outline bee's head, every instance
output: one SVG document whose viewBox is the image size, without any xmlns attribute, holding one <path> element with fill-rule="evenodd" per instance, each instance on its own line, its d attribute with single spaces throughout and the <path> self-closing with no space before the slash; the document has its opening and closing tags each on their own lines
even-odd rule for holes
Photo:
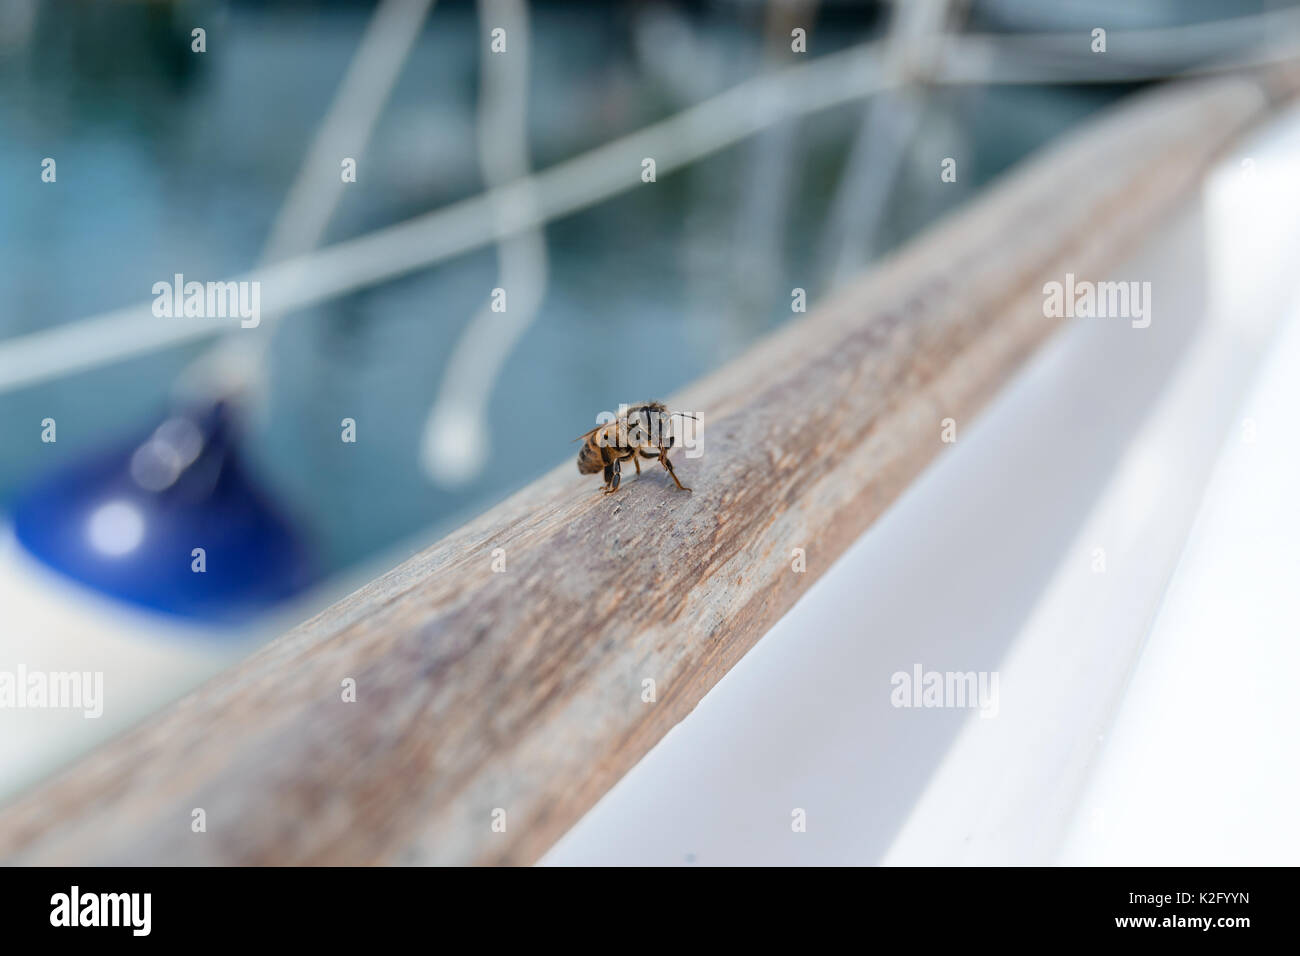
<svg viewBox="0 0 1300 956">
<path fill-rule="evenodd" d="M 651 432 L 654 416 L 651 411 L 651 405 L 644 403 L 628 406 L 625 416 L 628 434 L 637 442 L 644 441 Z"/>
<path fill-rule="evenodd" d="M 672 436 L 671 416 L 665 404 L 655 401 L 639 403 L 628 408 L 626 415 L 629 436 L 634 444 L 647 444 L 658 447 L 664 446 Z"/>
</svg>

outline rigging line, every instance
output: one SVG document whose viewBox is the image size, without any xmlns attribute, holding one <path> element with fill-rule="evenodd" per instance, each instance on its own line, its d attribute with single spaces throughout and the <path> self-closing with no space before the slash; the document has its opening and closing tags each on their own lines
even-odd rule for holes
<svg viewBox="0 0 1300 956">
<path fill-rule="evenodd" d="M 501 237 L 580 210 L 639 185 L 640 158 L 653 155 L 659 171 L 671 171 L 716 152 L 782 120 L 827 109 L 899 85 L 880 68 L 880 42 L 870 41 L 773 74 L 752 78 L 685 110 L 516 182 L 323 249 L 233 277 L 230 281 L 261 281 L 269 319 L 411 272 L 488 244 Z M 0 392 L 221 333 L 211 320 L 173 318 L 159 322 L 146 302 L 0 341 Z M 1103 71 L 1062 71 L 1064 59 L 1014 62 L 1031 35 L 1017 35 L 1012 53 L 1003 44 L 1008 37 L 946 37 L 931 79 L 935 84 L 1116 82 L 1168 78 L 1167 68 L 1115 61 Z M 1294 9 L 1175 28 L 1185 45 L 1234 21 L 1252 21 L 1257 32 L 1276 42 L 1261 53 L 1179 70 L 1178 76 L 1210 74 L 1284 60 L 1296 54 L 1275 31 L 1300 24 L 1300 12 Z M 528 193 L 538 197 L 536 210 L 497 222 L 494 208 L 523 208 Z M 1241 23 L 1222 34 L 1237 40 L 1246 34 Z M 1061 37 L 1049 33 L 1038 37 L 1060 44 Z M 240 335 L 266 335 L 268 331 L 241 330 Z M 1162 31 L 1146 30 L 1132 33 L 1155 37 Z M 1111 40 L 1129 36 L 1116 30 Z"/>
<path fill-rule="evenodd" d="M 307 253 L 318 246 L 343 197 L 345 186 L 340 163 L 347 157 L 360 166 L 380 116 L 437 0 L 384 0 L 373 13 L 325 115 L 321 122 L 273 223 L 259 261 L 264 265 Z M 180 393 L 235 394 L 265 390 L 268 353 L 273 336 L 269 332 L 257 335 L 238 335 L 238 329 L 225 332 L 213 346 L 181 372 L 177 381 Z"/>
<path fill-rule="evenodd" d="M 427 414 L 420 445 L 420 464 L 426 476 L 444 486 L 462 485 L 476 477 L 487 463 L 488 405 L 504 364 L 539 312 L 547 281 L 548 255 L 540 221 L 528 228 L 498 237 L 498 287 L 506 297 L 500 310 L 495 309 L 495 292 L 475 313 L 451 349 L 435 400 Z M 527 5 L 521 0 L 479 0 L 479 15 L 481 32 L 478 149 L 485 185 L 492 193 L 513 181 L 526 181 L 529 171 L 527 124 L 530 32 Z M 527 192 L 519 193 L 525 218 L 535 218 L 536 195 Z M 504 226 L 517 211 L 498 205 L 493 213 Z M 493 36 L 498 29 L 506 46 L 501 53 L 493 51 Z"/>
<path fill-rule="evenodd" d="M 365 235 L 234 276 L 227 281 L 260 281 L 263 319 L 271 319 L 421 269 L 526 229 L 580 210 L 639 185 L 642 157 L 653 156 L 660 172 L 672 171 L 733 144 L 782 119 L 839 105 L 876 91 L 882 82 L 874 43 L 866 43 L 789 69 L 747 80 L 701 103 L 530 176 Z M 0 392 L 223 332 L 209 319 L 176 317 L 161 321 L 152 314 L 152 302 L 145 302 L 0 342 Z M 239 335 L 267 335 L 268 328 L 242 329 Z"/>
<path fill-rule="evenodd" d="M 845 280 L 875 256 L 888 205 L 901 177 L 904 158 L 923 122 L 924 84 L 934 60 L 930 52 L 952 28 L 951 21 L 964 13 L 965 4 L 949 0 L 914 0 L 893 5 L 885 42 L 887 67 L 901 80 L 901 88 L 868 100 L 850 148 L 820 241 L 822 252 L 818 260 L 826 273 L 823 285 L 832 287 Z"/>
</svg>

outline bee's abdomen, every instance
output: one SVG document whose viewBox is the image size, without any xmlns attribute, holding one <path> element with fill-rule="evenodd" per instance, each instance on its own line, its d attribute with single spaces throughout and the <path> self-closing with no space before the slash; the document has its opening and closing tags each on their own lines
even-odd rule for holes
<svg viewBox="0 0 1300 956">
<path fill-rule="evenodd" d="M 584 474 L 594 473 L 603 470 L 605 464 L 602 450 L 594 440 L 594 436 L 584 443 L 578 455 L 578 470 Z"/>
</svg>

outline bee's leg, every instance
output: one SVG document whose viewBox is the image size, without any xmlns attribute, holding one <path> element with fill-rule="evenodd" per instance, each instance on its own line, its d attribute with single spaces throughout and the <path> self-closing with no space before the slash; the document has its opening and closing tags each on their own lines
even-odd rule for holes
<svg viewBox="0 0 1300 956">
<path fill-rule="evenodd" d="M 612 487 L 616 480 L 617 454 L 613 448 L 603 445 L 600 449 L 601 458 L 604 464 L 603 474 L 605 487 L 603 491 L 607 494 L 612 492 Z"/>
<path fill-rule="evenodd" d="M 620 461 L 616 458 L 610 465 L 606 466 L 605 473 L 607 477 L 607 485 L 605 493 L 610 494 L 616 492 L 619 486 L 621 477 L 620 470 Z"/>
<path fill-rule="evenodd" d="M 685 491 L 690 491 L 691 489 L 682 485 L 676 474 L 671 462 L 668 457 L 666 448 L 662 449 L 658 457 L 665 468 L 668 472 L 679 489 Z"/>
<path fill-rule="evenodd" d="M 639 462 L 639 458 L 635 452 L 629 456 L 634 462 L 636 470 L 636 474 L 640 476 L 641 468 Z"/>
</svg>

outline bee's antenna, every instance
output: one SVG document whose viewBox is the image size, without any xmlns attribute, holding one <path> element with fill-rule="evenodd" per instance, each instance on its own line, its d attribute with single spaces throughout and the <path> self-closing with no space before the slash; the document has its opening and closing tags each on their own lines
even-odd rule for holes
<svg viewBox="0 0 1300 956">
<path fill-rule="evenodd" d="M 679 412 L 674 412 L 670 417 L 680 416 L 685 418 L 689 418 L 693 420 L 698 420 L 697 416 L 690 414 Z"/>
</svg>

